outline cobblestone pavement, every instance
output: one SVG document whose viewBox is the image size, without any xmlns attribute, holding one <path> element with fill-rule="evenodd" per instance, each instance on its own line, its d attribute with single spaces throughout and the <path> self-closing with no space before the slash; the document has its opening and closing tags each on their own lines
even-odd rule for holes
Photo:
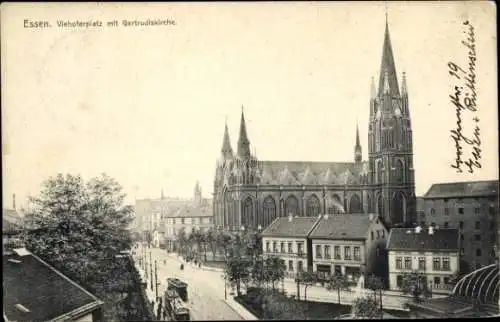
<svg viewBox="0 0 500 322">
<path fill-rule="evenodd" d="M 166 280 L 169 277 L 175 277 L 188 283 L 188 306 L 191 311 L 191 320 L 243 320 L 243 318 L 228 305 L 224 300 L 224 283 L 219 272 L 206 271 L 189 264 L 184 264 L 184 270 L 180 270 L 180 263 L 175 259 L 168 255 L 165 250 L 152 248 L 147 250 L 147 260 L 149 266 L 149 251 L 151 251 L 151 257 L 153 260 L 153 274 L 154 272 L 154 261 L 157 261 L 158 282 L 161 283 L 158 288 L 158 294 L 162 296 L 167 285 Z M 212 282 L 216 279 L 216 283 Z M 140 254 L 140 249 L 137 253 Z"/>
</svg>

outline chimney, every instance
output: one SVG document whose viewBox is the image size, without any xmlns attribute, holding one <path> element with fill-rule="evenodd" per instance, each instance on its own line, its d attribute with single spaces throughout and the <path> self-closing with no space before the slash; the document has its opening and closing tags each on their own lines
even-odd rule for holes
<svg viewBox="0 0 500 322">
<path fill-rule="evenodd" d="M 419 226 L 418 225 L 415 229 L 415 233 L 417 233 L 417 234 L 421 232 L 422 228 Z"/>
<path fill-rule="evenodd" d="M 15 199 L 16 195 L 14 193 L 13 196 L 13 209 L 16 210 L 16 197 Z"/>
<path fill-rule="evenodd" d="M 432 226 L 429 226 L 428 230 L 428 234 L 431 235 L 435 234 L 434 233 L 434 230 Z"/>
</svg>

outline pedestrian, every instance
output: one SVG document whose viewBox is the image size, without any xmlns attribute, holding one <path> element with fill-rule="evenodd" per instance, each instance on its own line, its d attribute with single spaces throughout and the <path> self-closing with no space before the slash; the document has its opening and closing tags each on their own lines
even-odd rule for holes
<svg viewBox="0 0 500 322">
<path fill-rule="evenodd" d="M 163 312 L 163 320 L 166 321 L 167 321 L 167 313 L 164 307 Z"/>
</svg>

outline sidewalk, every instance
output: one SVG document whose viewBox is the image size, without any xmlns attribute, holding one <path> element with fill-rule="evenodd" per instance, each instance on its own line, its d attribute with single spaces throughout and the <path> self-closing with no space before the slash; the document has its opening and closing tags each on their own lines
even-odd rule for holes
<svg viewBox="0 0 500 322">
<path fill-rule="evenodd" d="M 140 275 L 142 281 L 146 283 L 146 286 L 145 291 L 148 298 L 149 304 L 153 301 L 153 311 L 156 316 L 157 309 L 158 304 L 156 300 L 156 296 L 155 292 L 151 290 L 151 282 L 148 278 L 147 280 L 145 272 L 140 266 L 134 258 L 134 264 L 136 268 Z"/>
</svg>

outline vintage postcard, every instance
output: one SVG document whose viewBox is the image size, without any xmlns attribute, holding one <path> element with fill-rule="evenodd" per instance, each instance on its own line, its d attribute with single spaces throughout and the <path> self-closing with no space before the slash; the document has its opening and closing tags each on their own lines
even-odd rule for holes
<svg viewBox="0 0 500 322">
<path fill-rule="evenodd" d="M 435 1 L 289 2 L 57 3 L 1 3 L 1 93 L 3 220 L 4 321 L 115 321 L 223 320 L 486 317 L 499 314 L 499 180 L 496 5 L 487 1 Z"/>
</svg>

